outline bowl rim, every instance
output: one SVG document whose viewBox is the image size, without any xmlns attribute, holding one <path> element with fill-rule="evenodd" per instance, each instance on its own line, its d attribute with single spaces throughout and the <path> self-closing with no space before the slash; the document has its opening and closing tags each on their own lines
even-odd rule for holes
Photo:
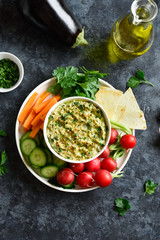
<svg viewBox="0 0 160 240">
<path fill-rule="evenodd" d="M 85 163 L 90 161 L 98 157 L 104 151 L 107 146 L 108 145 L 111 133 L 111 126 L 109 118 L 105 110 L 95 101 L 89 98 L 77 96 L 73 97 L 69 97 L 59 101 L 50 109 L 45 118 L 43 130 L 44 138 L 47 145 L 51 152 L 58 158 L 66 162 L 73 163 Z M 89 159 L 81 160 L 80 161 L 76 160 L 67 159 L 61 156 L 55 151 L 54 150 L 51 146 L 48 140 L 46 132 L 48 121 L 49 115 L 50 117 L 51 112 L 53 112 L 57 107 L 65 102 L 71 101 L 75 101 L 73 100 L 82 100 L 86 101 L 91 102 L 103 112 L 103 115 L 105 119 L 105 121 L 108 127 L 108 132 L 105 146 L 102 148 L 100 152 L 93 157 Z"/>
<path fill-rule="evenodd" d="M 19 71 L 19 78 L 18 80 L 12 87 L 8 88 L 0 88 L 0 93 L 4 93 L 9 92 L 13 90 L 19 86 L 23 79 L 24 75 L 24 68 L 22 63 L 18 57 L 11 53 L 7 52 L 0 52 L 0 60 L 5 59 L 9 59 L 15 63 L 18 67 Z M 3 54 L 4 56 L 1 59 L 1 57 Z"/>
</svg>

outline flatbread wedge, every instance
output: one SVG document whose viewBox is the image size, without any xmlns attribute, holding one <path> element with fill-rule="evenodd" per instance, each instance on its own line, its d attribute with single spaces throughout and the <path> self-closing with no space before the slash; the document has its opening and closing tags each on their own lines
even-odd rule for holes
<svg viewBox="0 0 160 240">
<path fill-rule="evenodd" d="M 118 90 L 106 87 L 100 87 L 99 91 L 96 93 L 95 98 L 97 103 L 99 103 L 106 112 L 109 118 L 112 119 L 115 114 L 115 112 L 121 96 L 122 96 L 123 92 Z"/>
<path fill-rule="evenodd" d="M 112 119 L 113 120 L 118 122 L 130 128 L 131 129 L 140 129 L 144 130 L 147 128 L 146 123 L 145 117 L 144 116 L 143 111 L 141 111 L 134 95 L 130 87 L 128 89 L 121 97 L 115 113 Z"/>
</svg>

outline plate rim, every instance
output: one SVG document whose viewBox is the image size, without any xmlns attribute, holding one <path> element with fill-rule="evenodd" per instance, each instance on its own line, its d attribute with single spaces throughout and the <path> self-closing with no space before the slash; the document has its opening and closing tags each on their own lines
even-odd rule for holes
<svg viewBox="0 0 160 240">
<path fill-rule="evenodd" d="M 25 158 L 24 158 L 20 149 L 20 147 L 18 135 L 19 135 L 18 131 L 19 127 L 19 123 L 18 118 L 19 114 L 30 97 L 36 90 L 40 88 L 54 80 L 56 78 L 51 78 L 47 80 L 46 80 L 33 89 L 24 100 L 18 112 L 16 120 L 15 129 L 15 135 L 16 145 L 18 150 L 19 156 L 20 154 L 21 159 L 26 167 L 39 181 L 48 186 L 54 189 L 65 192 L 76 193 L 86 192 L 94 190 L 98 188 L 99 188 L 99 186 L 91 187 L 92 188 L 78 189 L 65 189 L 49 183 L 46 179 L 38 175 L 26 162 Z M 130 157 L 132 150 L 133 149 L 130 149 L 127 154 L 127 156 L 124 162 L 117 172 L 118 173 L 124 168 L 128 161 Z M 106 86 L 115 89 L 113 86 L 106 81 L 99 79 L 101 87 L 102 86 Z M 133 128 L 133 135 L 135 135 L 135 131 Z"/>
</svg>

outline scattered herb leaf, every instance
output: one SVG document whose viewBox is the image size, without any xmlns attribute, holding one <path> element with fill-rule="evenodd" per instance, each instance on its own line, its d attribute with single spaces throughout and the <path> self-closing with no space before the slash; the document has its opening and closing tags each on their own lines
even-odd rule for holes
<svg viewBox="0 0 160 240">
<path fill-rule="evenodd" d="M 1 166 L 5 163 L 7 162 L 8 158 L 8 157 L 5 150 L 3 150 L 1 154 L 1 158 L 0 165 Z"/>
<path fill-rule="evenodd" d="M 145 183 L 145 191 L 144 196 L 145 196 L 147 192 L 149 195 L 155 194 L 154 193 L 158 185 L 158 183 L 154 183 L 153 181 L 149 180 L 148 179 Z"/>
<path fill-rule="evenodd" d="M 126 85 L 128 86 L 126 87 L 135 88 L 141 83 L 144 83 L 149 84 L 153 87 L 155 86 L 150 82 L 146 80 L 144 76 L 144 72 L 142 70 L 138 70 L 136 74 L 136 76 L 131 76 L 129 80 Z"/>
<path fill-rule="evenodd" d="M 130 205 L 128 200 L 123 198 L 116 198 L 115 201 L 116 210 L 119 214 L 120 216 L 124 216 L 125 215 L 126 211 L 130 209 Z"/>
<path fill-rule="evenodd" d="M 1 129 L 0 130 L 0 136 L 7 136 L 7 133 Z"/>
<path fill-rule="evenodd" d="M 8 173 L 8 168 L 5 166 L 1 166 L 0 169 L 0 176 L 5 175 L 3 174 Z"/>
<path fill-rule="evenodd" d="M 4 149 L 1 154 L 0 167 L 0 176 L 1 176 L 8 172 L 8 168 L 5 166 L 3 165 L 7 162 L 8 158 L 8 157 Z"/>
</svg>

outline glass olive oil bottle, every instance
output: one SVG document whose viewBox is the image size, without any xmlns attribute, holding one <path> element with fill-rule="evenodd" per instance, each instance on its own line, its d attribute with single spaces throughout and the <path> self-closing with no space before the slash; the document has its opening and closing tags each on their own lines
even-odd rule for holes
<svg viewBox="0 0 160 240">
<path fill-rule="evenodd" d="M 154 39 L 154 33 L 153 24 L 152 22 L 155 18 L 158 12 L 158 9 L 156 3 L 152 0 L 135 0 L 132 4 L 131 9 L 131 13 L 130 13 L 119 19 L 117 21 L 114 25 L 111 32 L 111 36 L 112 48 L 115 54 L 121 59 L 127 60 L 130 59 L 137 57 L 143 54 L 148 51 L 152 44 Z"/>
</svg>

